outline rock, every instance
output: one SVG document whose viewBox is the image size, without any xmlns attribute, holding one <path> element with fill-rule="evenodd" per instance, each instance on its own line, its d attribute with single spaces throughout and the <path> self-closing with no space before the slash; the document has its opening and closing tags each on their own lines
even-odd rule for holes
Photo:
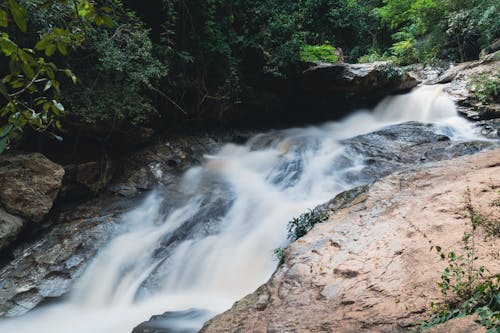
<svg viewBox="0 0 500 333">
<path fill-rule="evenodd" d="M 111 180 L 114 170 L 112 162 L 110 159 L 104 159 L 100 161 L 92 161 L 79 164 L 73 164 L 64 166 L 65 174 L 63 181 L 63 185 L 60 196 L 62 200 L 73 200 L 82 198 L 91 194 L 95 195 L 105 188 Z"/>
<path fill-rule="evenodd" d="M 474 154 L 484 149 L 494 147 L 496 143 L 485 141 L 470 141 L 466 142 L 452 141 L 447 135 L 438 133 L 447 133 L 447 129 L 435 125 L 416 122 L 409 122 L 390 126 L 380 130 L 342 141 L 346 147 L 344 155 L 338 159 L 339 161 L 333 163 L 351 163 L 362 158 L 364 166 L 361 171 L 354 172 L 348 176 L 363 183 L 368 183 L 402 169 L 412 166 L 434 161 L 445 160 L 460 156 Z"/>
<path fill-rule="evenodd" d="M 48 231 L 40 231 L 35 240 L 18 247 L 13 251 L 13 260 L 0 269 L 0 317 L 10 317 L 24 314 L 45 300 L 62 296 L 68 292 L 75 278 L 79 277 L 90 260 L 110 237 L 115 229 L 115 223 L 118 218 L 117 214 L 120 210 L 112 200 L 108 199 L 105 204 L 96 204 L 92 209 L 89 205 L 58 216 L 57 224 Z M 130 207 L 130 203 L 123 203 L 122 211 Z M 84 217 L 88 214 L 92 217 Z"/>
<path fill-rule="evenodd" d="M 500 38 L 498 39 L 497 39 L 491 44 L 482 50 L 481 49 L 480 58 L 482 59 L 488 54 L 495 52 L 500 50 Z"/>
<path fill-rule="evenodd" d="M 50 210 L 57 195 L 61 187 L 64 170 L 61 166 L 52 162 L 42 155 L 38 153 L 32 153 L 28 154 L 4 155 L 0 157 L 0 201 L 6 211 L 10 213 L 34 222 L 40 222 Z"/>
<path fill-rule="evenodd" d="M 349 64 L 339 63 L 335 64 L 315 63 L 303 72 L 301 79 L 302 88 L 306 91 L 318 93 L 352 93 L 358 95 L 385 96 L 396 93 L 406 91 L 418 85 L 419 81 L 401 69 L 387 62 L 377 62 L 368 64 Z"/>
<path fill-rule="evenodd" d="M 474 95 L 472 81 L 477 77 L 481 75 L 486 75 L 494 77 L 500 75 L 500 50 L 486 56 L 481 60 L 462 63 L 448 70 L 435 80 L 425 82 L 429 84 L 445 84 L 445 90 L 457 104 L 459 112 L 469 119 L 477 121 L 480 120 L 486 120 L 500 118 L 500 106 L 498 103 L 484 104 L 477 100 Z"/>
<path fill-rule="evenodd" d="M 424 332 L 429 333 L 447 333 L 451 332 L 456 333 L 485 333 L 487 329 L 474 321 L 478 319 L 476 316 L 468 316 L 463 318 L 457 318 L 436 326 Z"/>
<path fill-rule="evenodd" d="M 0 207 L 0 251 L 10 245 L 16 238 L 20 233 L 25 223 L 24 220 L 16 216 L 10 214 Z"/>
<path fill-rule="evenodd" d="M 492 139 L 500 139 L 500 118 L 496 118 L 498 119 L 485 120 L 476 122 L 476 124 L 479 128 L 480 130 L 480 134 L 487 138 Z"/>
<path fill-rule="evenodd" d="M 256 291 L 235 303 L 231 309 L 207 322 L 201 332 L 205 333 L 218 332 L 412 332 L 420 322 L 430 317 L 430 302 L 443 302 L 443 296 L 435 285 L 447 263 L 442 261 L 437 253 L 429 252 L 430 245 L 440 245 L 444 251 L 461 250 L 463 233 L 471 230 L 470 221 L 464 217 L 465 189 L 470 188 L 474 206 L 492 219 L 500 219 L 500 211 L 489 204 L 499 196 L 490 184 L 500 172 L 500 149 L 466 157 L 414 167 L 412 172 L 399 172 L 377 181 L 367 190 L 365 199 L 334 212 L 328 222 L 318 224 L 306 235 L 288 246 L 284 264 L 277 268 L 270 280 Z M 479 265 L 484 265 L 490 275 L 500 273 L 500 263 L 497 259 L 500 239 L 485 240 L 482 229 L 478 229 L 475 239 Z M 439 332 L 483 332 L 470 322 L 453 321 L 435 329 Z"/>
<path fill-rule="evenodd" d="M 147 321 L 142 323 L 133 329 L 132 333 L 197 333 L 199 326 L 195 323 L 201 321 L 202 324 L 209 316 L 208 311 L 193 309 L 188 309 L 190 310 L 171 312 L 167 312 L 161 315 L 153 316 Z"/>
</svg>

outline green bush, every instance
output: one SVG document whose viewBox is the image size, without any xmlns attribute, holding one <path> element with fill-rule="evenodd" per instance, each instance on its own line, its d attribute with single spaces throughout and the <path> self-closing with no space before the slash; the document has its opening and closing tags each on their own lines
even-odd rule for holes
<svg viewBox="0 0 500 333">
<path fill-rule="evenodd" d="M 275 258 L 278 262 L 278 265 L 282 265 L 284 263 L 285 259 L 285 252 L 286 248 L 278 247 L 273 250 L 273 253 Z"/>
<path fill-rule="evenodd" d="M 388 60 L 376 50 L 371 49 L 368 54 L 366 54 L 358 58 L 357 61 L 359 63 L 371 63 L 379 61 Z"/>
<path fill-rule="evenodd" d="M 495 103 L 500 103 L 500 73 L 492 74 L 485 73 L 474 76 L 469 83 L 467 87 L 472 93 L 475 99 L 484 104 Z"/>
<path fill-rule="evenodd" d="M 335 52 L 335 48 L 333 46 L 326 44 L 320 45 L 303 45 L 300 52 L 300 56 L 301 60 L 306 61 L 314 61 L 319 62 L 334 63 L 339 62 L 339 58 Z"/>
<path fill-rule="evenodd" d="M 303 236 L 310 230 L 312 229 L 315 224 L 325 222 L 328 218 L 328 214 L 320 209 L 314 209 L 302 214 L 298 217 L 292 219 L 288 224 L 288 238 L 290 241 L 294 241 Z"/>
</svg>

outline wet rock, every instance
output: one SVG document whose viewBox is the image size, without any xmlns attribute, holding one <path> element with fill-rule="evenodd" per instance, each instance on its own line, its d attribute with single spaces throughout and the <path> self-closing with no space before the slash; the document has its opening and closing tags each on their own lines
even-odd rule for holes
<svg viewBox="0 0 500 333">
<path fill-rule="evenodd" d="M 32 153 L 30 154 L 4 155 L 0 157 L 0 201 L 6 211 L 10 213 L 34 222 L 40 222 L 50 210 L 57 195 L 61 187 L 64 170 L 61 166 L 52 162 L 40 153 Z"/>
<path fill-rule="evenodd" d="M 16 238 L 20 233 L 22 229 L 25 224 L 24 220 L 16 216 L 10 214 L 0 207 L 0 251 L 10 245 Z"/>
<path fill-rule="evenodd" d="M 434 125 L 416 122 L 409 122 L 390 126 L 381 130 L 342 141 L 346 148 L 345 156 L 341 157 L 353 160 L 361 158 L 364 162 L 361 171 L 354 172 L 349 176 L 364 183 L 368 183 L 402 169 L 424 163 L 449 159 L 460 156 L 473 154 L 485 149 L 495 147 L 496 143 L 487 141 L 452 141 L 449 136 L 448 129 Z"/>
<path fill-rule="evenodd" d="M 203 322 L 210 315 L 207 311 L 195 309 L 190 309 L 183 311 L 167 312 L 161 315 L 152 316 L 150 320 L 142 323 L 133 329 L 132 333 L 196 333 L 199 327 L 195 322 Z"/>
<path fill-rule="evenodd" d="M 47 299 L 63 296 L 68 292 L 74 279 L 80 276 L 91 258 L 96 254 L 98 250 L 111 236 L 115 228 L 116 215 L 111 215 L 85 219 L 72 220 L 56 225 L 48 232 L 43 234 L 39 239 L 18 248 L 13 252 L 14 260 L 0 269 L 0 316 L 17 316 L 25 313 Z"/>
<path fill-rule="evenodd" d="M 430 304 L 444 302 L 443 296 L 436 286 L 446 265 L 437 255 L 429 252 L 429 245 L 439 245 L 448 250 L 461 249 L 464 232 L 469 232 L 471 226 L 464 217 L 465 188 L 470 188 L 475 206 L 492 219 L 500 219 L 500 211 L 489 204 L 499 196 L 489 184 L 500 171 L 500 149 L 469 156 L 415 167 L 412 172 L 399 172 L 377 181 L 366 191 L 366 197 L 334 212 L 327 223 L 317 224 L 308 234 L 288 246 L 284 264 L 277 268 L 270 280 L 255 291 L 234 304 L 231 309 L 207 322 L 201 332 L 288 332 L 291 328 L 297 332 L 412 332 L 422 321 L 431 317 Z M 477 245 L 478 267 L 484 265 L 490 275 L 500 273 L 500 264 L 497 259 L 500 239 L 485 240 L 483 232 L 478 230 Z M 485 332 L 469 318 L 452 321 L 434 328 L 435 332 Z M 348 198 L 357 198 L 355 190 Z"/>
<path fill-rule="evenodd" d="M 481 121 L 479 121 L 475 124 L 480 128 L 480 134 L 487 138 L 492 139 L 500 139 L 500 118 L 495 119 Z"/>
<path fill-rule="evenodd" d="M 92 161 L 79 164 L 64 165 L 65 175 L 63 181 L 63 185 L 60 196 L 62 200 L 74 200 L 86 197 L 91 194 L 95 195 L 104 189 L 108 185 L 112 178 L 114 169 L 111 159 L 104 159 L 100 161 Z"/>
</svg>

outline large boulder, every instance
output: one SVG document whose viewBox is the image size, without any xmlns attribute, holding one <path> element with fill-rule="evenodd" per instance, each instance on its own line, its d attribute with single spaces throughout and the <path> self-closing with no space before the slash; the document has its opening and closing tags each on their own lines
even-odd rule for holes
<svg viewBox="0 0 500 333">
<path fill-rule="evenodd" d="M 371 95 L 371 97 L 379 97 L 406 91 L 418 85 L 418 80 L 401 69 L 387 62 L 376 62 L 365 64 L 352 64 L 338 63 L 334 64 L 324 63 L 314 63 L 304 71 L 301 77 L 301 83 L 304 91 L 319 93 L 337 93 L 363 95 Z"/>
<path fill-rule="evenodd" d="M 9 213 L 34 222 L 40 222 L 51 209 L 54 201 L 57 196 L 62 184 L 62 179 L 64 175 L 64 169 L 59 165 L 51 161 L 41 154 L 37 153 L 26 154 L 6 155 L 0 157 L 0 203 L 5 209 Z"/>
<path fill-rule="evenodd" d="M 24 228 L 32 222 L 38 222 L 42 221 L 52 207 L 53 203 L 56 198 L 61 187 L 64 171 L 62 167 L 52 162 L 40 153 L 32 153 L 30 154 L 13 154 L 0 156 L 0 251 L 5 249 L 15 241 Z"/>
</svg>

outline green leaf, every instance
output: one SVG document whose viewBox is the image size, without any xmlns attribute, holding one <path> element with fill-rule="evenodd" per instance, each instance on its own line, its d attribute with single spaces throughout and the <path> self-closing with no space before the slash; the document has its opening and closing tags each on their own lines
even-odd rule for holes
<svg viewBox="0 0 500 333">
<path fill-rule="evenodd" d="M 9 0 L 10 7 L 12 16 L 16 24 L 22 32 L 26 32 L 27 30 L 27 23 L 25 19 L 26 13 L 26 9 L 22 7 L 14 0 Z"/>
<path fill-rule="evenodd" d="M 52 100 L 53 105 L 60 111 L 63 112 L 65 110 L 63 105 L 57 101 L 56 100 Z"/>
<path fill-rule="evenodd" d="M 106 13 L 111 13 L 113 11 L 112 8 L 108 7 L 101 7 L 100 10 Z"/>
<path fill-rule="evenodd" d="M 8 27 L 8 15 L 6 11 L 2 9 L 0 9 L 0 27 Z"/>
<path fill-rule="evenodd" d="M 70 69 L 65 69 L 65 72 L 67 76 L 71 78 L 74 84 L 78 83 L 77 82 L 77 78 Z"/>
<path fill-rule="evenodd" d="M 23 71 L 29 79 L 32 79 L 35 75 L 35 73 L 32 67 L 29 65 L 25 63 L 21 64 L 21 66 Z"/>
<path fill-rule="evenodd" d="M 46 49 L 48 46 L 52 45 L 52 41 L 45 35 L 42 39 L 35 44 L 35 49 L 39 51 Z"/>
<path fill-rule="evenodd" d="M 50 45 L 48 45 L 45 49 L 45 54 L 50 57 L 51 56 L 55 53 L 56 49 L 56 45 L 52 44 Z"/>
<path fill-rule="evenodd" d="M 8 137 L 3 137 L 5 138 L 0 139 L 0 154 L 4 151 L 8 142 Z"/>
<path fill-rule="evenodd" d="M 4 82 L 1 79 L 0 82 L 0 92 L 4 97 L 8 98 L 8 92 Z"/>
<path fill-rule="evenodd" d="M 11 56 L 18 48 L 16 44 L 12 42 L 9 38 L 4 35 L 0 38 L 0 48 L 2 51 L 6 56 Z"/>
<path fill-rule="evenodd" d="M 43 91 L 45 91 L 49 90 L 52 86 L 52 82 L 51 80 L 47 80 L 47 81 L 44 87 Z"/>
<path fill-rule="evenodd" d="M 12 124 L 8 124 L 0 128 L 0 138 L 3 138 L 7 136 L 13 128 L 13 126 Z"/>
<path fill-rule="evenodd" d="M 57 44 L 57 48 L 62 55 L 65 56 L 69 53 L 68 52 L 66 44 L 62 42 L 58 42 Z"/>
</svg>

